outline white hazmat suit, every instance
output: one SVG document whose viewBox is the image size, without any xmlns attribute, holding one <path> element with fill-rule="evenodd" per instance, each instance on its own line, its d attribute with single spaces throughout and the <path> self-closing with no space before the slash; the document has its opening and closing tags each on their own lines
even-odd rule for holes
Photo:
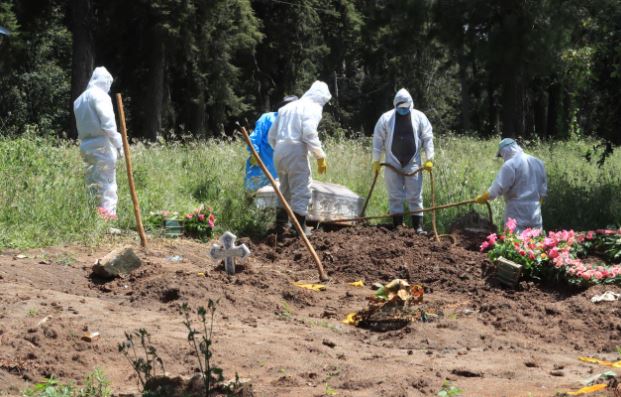
<svg viewBox="0 0 621 397">
<path fill-rule="evenodd" d="M 274 149 L 274 158 L 280 182 L 280 189 L 296 214 L 303 217 L 307 215 L 308 208 L 311 198 L 311 170 L 308 158 L 309 151 L 317 159 L 325 159 L 326 156 L 319 138 L 317 128 L 322 116 L 323 106 L 332 98 L 327 83 L 315 81 L 307 92 L 298 100 L 288 104 L 278 110 L 278 116 L 269 131 L 268 137 L 269 143 Z"/>
<path fill-rule="evenodd" d="M 97 67 L 94 71 L 86 89 L 74 102 L 74 111 L 80 144 L 81 155 L 86 164 L 86 183 L 96 196 L 99 202 L 99 210 L 102 215 L 115 218 L 117 204 L 116 163 L 118 154 L 122 154 L 122 136 L 118 133 L 111 99 L 108 93 L 112 84 L 113 78 L 105 67 Z"/>
<path fill-rule="evenodd" d="M 385 152 L 385 162 L 404 173 L 410 173 L 421 167 L 421 147 L 425 150 L 426 160 L 432 160 L 434 156 L 434 151 L 432 127 L 425 114 L 413 108 L 413 99 L 407 90 L 402 88 L 396 94 L 393 102 L 394 106 L 405 103 L 409 105 L 413 137 L 410 141 L 412 146 L 411 150 L 412 156 L 404 165 L 393 153 L 393 141 L 397 114 L 396 109 L 389 110 L 381 116 L 375 126 L 373 138 L 373 161 L 378 163 Z M 404 212 L 403 202 L 407 201 L 410 211 L 418 210 L 423 208 L 423 198 L 422 193 L 423 179 L 422 172 L 408 177 L 398 174 L 389 167 L 385 167 L 385 178 L 389 199 L 390 214 L 400 214 Z"/>
<path fill-rule="evenodd" d="M 504 224 L 510 218 L 514 218 L 517 222 L 517 230 L 520 231 L 526 228 L 542 228 L 541 202 L 547 195 L 547 181 L 544 163 L 539 159 L 525 153 L 519 145 L 512 140 L 510 144 L 500 149 L 499 154 L 504 159 L 504 163 L 488 191 L 490 201 L 502 195 L 505 200 Z"/>
</svg>

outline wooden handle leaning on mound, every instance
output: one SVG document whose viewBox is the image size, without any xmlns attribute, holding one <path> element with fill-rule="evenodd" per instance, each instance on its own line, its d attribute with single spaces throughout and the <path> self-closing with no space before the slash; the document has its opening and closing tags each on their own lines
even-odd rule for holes
<svg viewBox="0 0 621 397">
<path fill-rule="evenodd" d="M 299 223 L 287 201 L 285 199 L 275 181 L 251 143 L 249 136 L 245 128 L 238 123 L 237 124 L 251 152 L 257 163 L 261 168 L 263 172 L 269 180 L 274 190 L 281 202 L 291 221 L 296 229 L 304 244 L 310 253 L 317 267 L 320 281 L 325 281 L 329 280 L 325 272 L 321 261 L 305 233 L 302 227 Z"/>
</svg>

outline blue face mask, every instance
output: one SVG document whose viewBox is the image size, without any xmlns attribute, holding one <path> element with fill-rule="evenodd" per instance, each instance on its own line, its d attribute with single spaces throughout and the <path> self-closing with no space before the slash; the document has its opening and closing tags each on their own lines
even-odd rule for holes
<svg viewBox="0 0 621 397">
<path fill-rule="evenodd" d="M 408 114 L 410 113 L 410 109 L 409 108 L 397 107 L 396 110 L 398 114 L 403 116 Z"/>
</svg>

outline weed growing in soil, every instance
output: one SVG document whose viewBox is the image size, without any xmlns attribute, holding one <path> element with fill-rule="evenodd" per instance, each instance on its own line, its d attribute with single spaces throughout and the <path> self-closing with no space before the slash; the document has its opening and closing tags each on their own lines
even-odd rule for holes
<svg viewBox="0 0 621 397">
<path fill-rule="evenodd" d="M 87 375 L 84 387 L 77 390 L 73 384 L 60 384 L 57 380 L 52 377 L 48 378 L 41 382 L 24 391 L 24 396 L 29 397 L 109 397 L 113 394 L 110 387 L 110 383 L 105 375 L 101 370 L 97 368 L 92 372 Z"/>
<path fill-rule="evenodd" d="M 187 303 L 181 305 L 180 310 L 184 318 L 184 325 L 188 332 L 188 342 L 195 352 L 205 389 L 205 396 L 208 397 L 216 385 L 224 381 L 223 372 L 222 368 L 215 366 L 211 360 L 213 355 L 211 348 L 213 343 L 212 337 L 213 333 L 214 319 L 217 303 L 209 298 L 207 309 L 201 305 L 196 311 L 199 319 L 199 327 L 202 327 L 202 332 L 194 328 L 191 317 L 191 311 Z"/>
<path fill-rule="evenodd" d="M 437 394 L 437 396 L 442 397 L 454 397 L 461 396 L 463 392 L 464 391 L 460 388 L 452 384 L 449 380 L 445 380 L 442 385 L 441 389 L 440 390 Z"/>
<path fill-rule="evenodd" d="M 109 397 L 112 395 L 112 391 L 109 381 L 101 369 L 97 368 L 87 376 L 84 387 L 79 390 L 77 397 Z"/>
<path fill-rule="evenodd" d="M 143 327 L 133 333 L 125 332 L 126 340 L 118 344 L 118 351 L 124 355 L 136 373 L 141 386 L 143 389 L 147 381 L 151 378 L 156 375 L 156 366 L 160 366 L 162 374 L 165 372 L 162 359 L 158 356 L 156 348 L 151 344 L 150 335 Z M 137 351 L 135 339 L 140 341 L 140 346 Z"/>
<path fill-rule="evenodd" d="M 44 380 L 43 382 L 36 384 L 24 392 L 24 396 L 31 397 L 74 397 L 74 393 L 73 386 L 68 384 L 60 384 L 57 380 L 51 377 Z"/>
</svg>

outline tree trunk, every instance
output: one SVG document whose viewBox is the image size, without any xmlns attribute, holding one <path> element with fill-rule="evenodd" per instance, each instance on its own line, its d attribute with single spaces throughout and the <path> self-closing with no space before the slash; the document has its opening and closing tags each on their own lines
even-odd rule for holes
<svg viewBox="0 0 621 397">
<path fill-rule="evenodd" d="M 461 126 L 464 131 L 471 131 L 471 111 L 470 88 L 468 81 L 467 71 L 468 63 L 465 55 L 463 45 L 459 51 L 459 76 L 461 92 Z"/>
<path fill-rule="evenodd" d="M 546 118 L 547 116 L 547 97 L 544 89 L 541 88 L 540 82 L 536 82 L 537 86 L 535 88 L 535 95 L 533 107 L 534 117 L 534 131 L 537 136 L 541 138 L 547 138 Z"/>
<path fill-rule="evenodd" d="M 559 136 L 558 124 L 559 114 L 559 110 L 561 91 L 561 87 L 558 82 L 554 82 L 549 88 L 548 99 L 547 126 L 547 132 L 549 136 L 555 138 Z"/>
<path fill-rule="evenodd" d="M 94 45 L 92 32 L 90 28 L 92 21 L 92 7 L 91 0 L 71 0 L 70 7 L 71 9 L 72 41 L 72 64 L 71 87 L 71 101 L 70 108 L 73 109 L 73 101 L 85 90 L 94 68 Z M 77 139 L 77 131 L 75 123 L 75 118 L 71 117 L 71 121 L 70 138 Z"/>
<path fill-rule="evenodd" d="M 151 36 L 151 49 L 148 59 L 149 70 L 147 74 L 145 97 L 143 101 L 142 124 L 142 136 L 148 140 L 155 141 L 161 129 L 162 123 L 162 113 L 164 94 L 165 49 L 163 35 L 156 26 L 154 27 Z"/>
</svg>

